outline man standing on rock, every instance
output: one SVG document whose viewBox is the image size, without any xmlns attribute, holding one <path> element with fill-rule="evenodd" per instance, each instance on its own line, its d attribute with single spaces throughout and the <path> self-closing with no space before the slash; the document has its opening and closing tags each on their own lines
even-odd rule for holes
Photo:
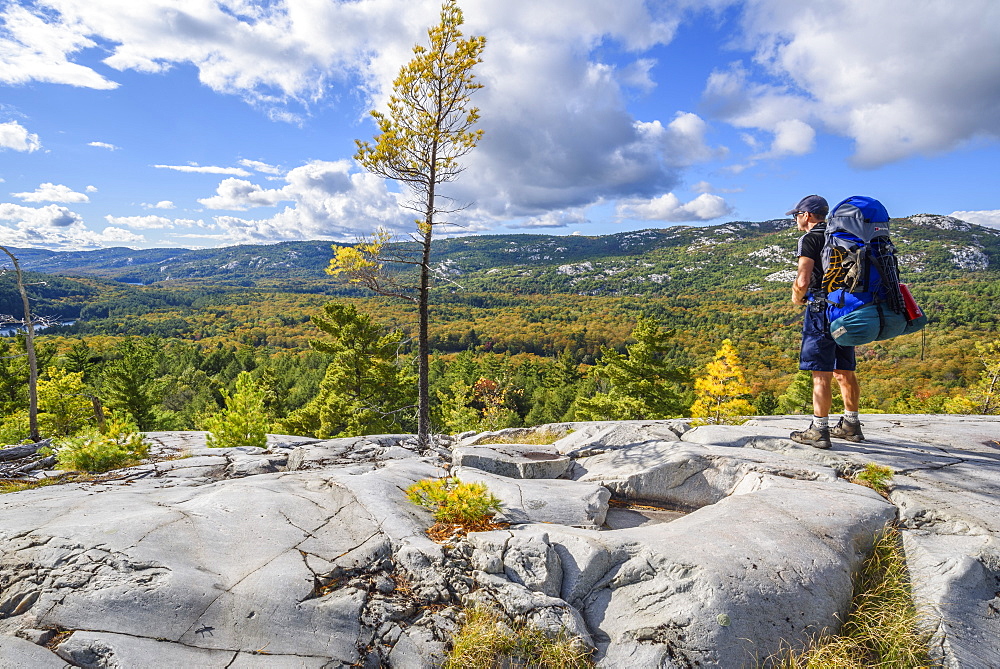
<svg viewBox="0 0 1000 669">
<path fill-rule="evenodd" d="M 839 346 L 830 335 L 825 298 L 822 293 L 823 264 L 822 253 L 825 241 L 826 219 L 829 209 L 827 201 L 819 195 L 808 195 L 786 214 L 793 217 L 799 231 L 804 232 L 797 245 L 798 268 L 796 277 L 792 285 L 792 302 L 797 305 L 806 306 L 803 322 L 799 369 L 812 372 L 813 388 L 812 397 L 814 413 L 812 423 L 807 430 L 791 432 L 791 440 L 822 449 L 831 448 L 831 436 L 857 442 L 864 440 L 858 415 L 860 388 L 855 372 L 856 364 L 854 347 Z M 838 382 L 844 402 L 844 415 L 832 429 L 829 424 L 829 413 L 832 402 L 832 381 L 834 377 Z"/>
</svg>

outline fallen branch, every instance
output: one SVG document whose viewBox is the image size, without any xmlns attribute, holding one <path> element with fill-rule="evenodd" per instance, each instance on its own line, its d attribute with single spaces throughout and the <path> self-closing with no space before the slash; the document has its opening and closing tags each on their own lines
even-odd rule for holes
<svg viewBox="0 0 1000 669">
<path fill-rule="evenodd" d="M 36 443 L 16 446 L 4 449 L 0 449 L 0 462 L 4 462 L 18 459 L 30 456 L 35 454 L 42 448 L 50 445 L 51 441 L 47 439 Z"/>
</svg>

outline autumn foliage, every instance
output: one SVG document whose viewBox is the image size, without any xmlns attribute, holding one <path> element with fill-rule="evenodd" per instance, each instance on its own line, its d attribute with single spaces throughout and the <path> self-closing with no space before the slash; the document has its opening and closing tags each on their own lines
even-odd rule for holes
<svg viewBox="0 0 1000 669">
<path fill-rule="evenodd" d="M 691 408 L 691 417 L 702 423 L 721 424 L 738 424 L 744 422 L 745 417 L 754 413 L 753 407 L 746 398 L 752 391 L 751 387 L 747 384 L 746 377 L 741 361 L 731 340 L 726 338 L 712 361 L 707 364 L 704 375 L 696 378 L 694 384 L 697 398 Z"/>
</svg>

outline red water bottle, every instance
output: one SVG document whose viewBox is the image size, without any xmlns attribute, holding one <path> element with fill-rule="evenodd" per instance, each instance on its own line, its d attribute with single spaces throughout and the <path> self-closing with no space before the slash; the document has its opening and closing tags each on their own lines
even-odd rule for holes
<svg viewBox="0 0 1000 669">
<path fill-rule="evenodd" d="M 903 298 L 907 319 L 911 321 L 915 320 L 923 315 L 922 311 L 915 301 L 906 284 L 900 283 L 899 286 Z"/>
</svg>

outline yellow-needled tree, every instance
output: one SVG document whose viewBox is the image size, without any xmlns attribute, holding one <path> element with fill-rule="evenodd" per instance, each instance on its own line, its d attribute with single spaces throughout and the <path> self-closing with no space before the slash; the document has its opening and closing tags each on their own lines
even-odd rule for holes
<svg viewBox="0 0 1000 669">
<path fill-rule="evenodd" d="M 713 360 L 706 366 L 705 375 L 695 379 L 696 402 L 691 406 L 691 417 L 702 423 L 723 424 L 742 423 L 745 416 L 751 415 L 754 411 L 753 406 L 744 397 L 753 391 L 746 382 L 743 368 L 735 347 L 730 339 L 725 339 Z"/>
<path fill-rule="evenodd" d="M 459 160 L 474 148 L 482 136 L 482 130 L 473 129 L 479 118 L 479 109 L 470 106 L 471 94 L 483 86 L 476 82 L 472 70 L 481 60 L 486 38 L 479 36 L 464 38 L 460 28 L 464 21 L 462 12 L 455 0 L 449 0 L 442 5 L 439 24 L 428 30 L 429 44 L 414 46 L 412 59 L 402 67 L 394 82 L 386 113 L 371 111 L 380 131 L 373 142 L 357 141 L 356 160 L 372 173 L 398 182 L 409 191 L 410 198 L 404 206 L 419 213 L 413 238 L 420 252 L 410 257 L 387 248 L 392 235 L 382 229 L 370 239 L 351 247 L 334 247 L 335 255 L 326 271 L 332 275 L 344 274 L 352 281 L 382 295 L 405 298 L 418 306 L 418 441 L 427 446 L 430 438 L 429 357 L 429 293 L 431 278 L 430 253 L 434 227 L 443 223 L 440 217 L 458 210 L 444 205 L 451 199 L 442 197 L 438 187 L 457 178 L 463 169 Z M 398 263 L 417 265 L 420 279 L 415 286 L 402 283 L 387 271 L 387 266 Z"/>
</svg>

